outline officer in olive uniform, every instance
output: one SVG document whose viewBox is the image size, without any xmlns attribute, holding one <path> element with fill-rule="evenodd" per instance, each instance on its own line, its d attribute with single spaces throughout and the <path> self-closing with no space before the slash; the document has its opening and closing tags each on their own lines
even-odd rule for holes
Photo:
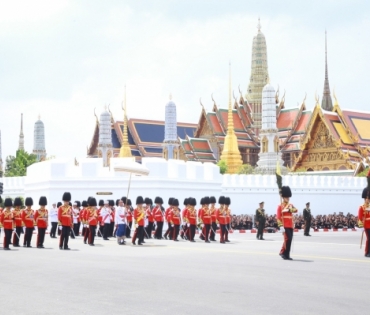
<svg viewBox="0 0 370 315">
<path fill-rule="evenodd" d="M 265 210 L 263 209 L 264 205 L 264 202 L 262 202 L 258 205 L 260 206 L 256 211 L 256 216 L 255 214 L 256 222 L 258 222 L 258 229 L 256 238 L 260 240 L 264 240 L 263 235 L 266 219 Z"/>
<path fill-rule="evenodd" d="M 306 207 L 303 211 L 303 216 L 305 224 L 304 232 L 304 236 L 312 236 L 309 233 L 310 230 L 312 217 L 310 208 L 310 202 L 306 203 Z"/>
</svg>

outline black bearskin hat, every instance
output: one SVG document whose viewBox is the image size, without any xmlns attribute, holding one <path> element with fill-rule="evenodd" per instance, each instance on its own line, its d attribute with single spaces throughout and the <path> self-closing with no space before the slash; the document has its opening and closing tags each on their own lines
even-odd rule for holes
<svg viewBox="0 0 370 315">
<path fill-rule="evenodd" d="M 225 203 L 225 197 L 224 196 L 220 196 L 218 202 L 219 204 L 224 205 Z"/>
<path fill-rule="evenodd" d="M 200 205 L 204 205 L 204 198 L 201 198 L 200 203 Z"/>
<path fill-rule="evenodd" d="M 117 199 L 116 202 L 116 206 L 118 206 L 120 201 L 120 199 Z"/>
<path fill-rule="evenodd" d="M 62 200 L 66 202 L 70 202 L 71 200 L 71 194 L 69 192 L 65 192 L 63 195 Z"/>
<path fill-rule="evenodd" d="M 132 204 L 131 200 L 129 198 L 127 201 L 127 206 L 131 206 Z"/>
<path fill-rule="evenodd" d="M 43 197 L 40 197 L 39 201 L 39 205 L 42 206 L 46 206 L 47 204 L 47 198 L 45 196 L 41 196 Z"/>
<path fill-rule="evenodd" d="M 25 201 L 25 205 L 28 206 L 32 206 L 33 204 L 33 199 L 31 197 L 27 197 Z"/>
<path fill-rule="evenodd" d="M 150 205 L 150 198 L 146 197 L 144 201 L 144 203 L 148 205 L 149 203 Z"/>
<path fill-rule="evenodd" d="M 155 199 L 154 203 L 157 204 L 161 204 L 162 202 L 161 203 L 161 198 L 159 197 L 155 197 Z"/>
<path fill-rule="evenodd" d="M 83 201 L 82 202 L 82 207 L 87 207 L 88 205 L 87 201 L 85 200 Z"/>
<path fill-rule="evenodd" d="M 109 206 L 113 207 L 114 205 L 114 200 L 109 200 Z"/>
<path fill-rule="evenodd" d="M 172 204 L 172 206 L 177 206 L 178 208 L 179 204 L 179 200 L 177 199 L 173 199 Z"/>
<path fill-rule="evenodd" d="M 225 205 L 230 205 L 231 203 L 231 201 L 229 197 L 225 197 Z"/>
<path fill-rule="evenodd" d="M 104 200 L 99 200 L 99 206 L 104 206 Z"/>
<path fill-rule="evenodd" d="M 6 198 L 4 202 L 4 207 L 12 207 L 13 206 L 13 202 L 11 198 Z"/>
<path fill-rule="evenodd" d="M 188 205 L 188 198 L 185 198 L 183 204 L 183 205 L 187 206 L 185 205 Z"/>
<path fill-rule="evenodd" d="M 21 207 L 22 206 L 22 202 L 21 198 L 17 197 L 14 199 L 14 207 Z"/>
<path fill-rule="evenodd" d="M 204 197 L 203 202 L 203 204 L 208 205 L 210 204 L 210 198 L 208 197 Z"/>
<path fill-rule="evenodd" d="M 168 203 L 168 205 L 172 206 L 172 203 L 174 198 L 172 197 L 170 197 Z"/>
<path fill-rule="evenodd" d="M 191 200 L 190 199 L 189 203 L 191 206 L 196 206 L 197 204 L 196 199 L 194 198 L 190 198 Z"/>
<path fill-rule="evenodd" d="M 136 200 L 136 205 L 143 204 L 144 202 L 144 200 L 142 196 L 138 196 Z"/>
<path fill-rule="evenodd" d="M 97 205 L 96 199 L 93 197 L 92 196 L 89 200 L 88 204 L 90 205 L 88 206 L 96 207 Z"/>
<path fill-rule="evenodd" d="M 292 197 L 292 193 L 290 187 L 288 186 L 282 186 L 281 192 L 281 196 L 284 198 L 288 198 Z"/>
<path fill-rule="evenodd" d="M 58 202 L 57 205 L 58 209 L 62 204 L 61 202 Z M 26 205 L 27 205 L 27 204 L 26 203 Z"/>
<path fill-rule="evenodd" d="M 210 196 L 212 197 L 209 197 L 209 201 L 211 205 L 212 204 L 216 203 L 216 198 L 214 196 Z"/>
</svg>

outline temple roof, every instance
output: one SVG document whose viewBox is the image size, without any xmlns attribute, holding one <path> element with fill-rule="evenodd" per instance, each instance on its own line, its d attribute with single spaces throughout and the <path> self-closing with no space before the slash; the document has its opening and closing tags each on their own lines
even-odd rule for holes
<svg viewBox="0 0 370 315">
<path fill-rule="evenodd" d="M 199 138 L 192 138 L 186 135 L 186 139 L 181 139 L 180 137 L 180 144 L 183 149 L 186 156 L 188 160 L 195 160 L 205 162 L 216 162 L 216 159 L 213 153 L 213 151 L 208 140 Z"/>
</svg>

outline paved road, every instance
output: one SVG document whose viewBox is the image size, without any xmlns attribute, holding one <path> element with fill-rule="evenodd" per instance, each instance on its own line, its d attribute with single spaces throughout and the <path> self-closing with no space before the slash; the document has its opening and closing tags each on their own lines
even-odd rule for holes
<svg viewBox="0 0 370 315">
<path fill-rule="evenodd" d="M 296 233 L 292 253 L 293 261 L 284 261 L 278 255 L 282 242 L 282 234 L 265 234 L 266 241 L 257 241 L 254 234 L 233 234 L 229 244 L 212 243 L 206 244 L 200 241 L 196 243 L 149 240 L 145 246 L 117 246 L 114 240 L 104 241 L 98 238 L 94 248 L 83 244 L 81 238 L 69 242 L 74 251 L 60 251 L 56 240 L 46 239 L 46 246 L 50 249 L 23 248 L 0 252 L 1 268 L 0 310 L 2 314 L 61 314 L 65 315 L 86 314 L 205 314 L 313 314 L 353 314 L 368 313 L 368 303 L 370 276 L 370 258 L 365 258 L 359 247 L 360 232 L 320 232 L 309 238 Z"/>
</svg>

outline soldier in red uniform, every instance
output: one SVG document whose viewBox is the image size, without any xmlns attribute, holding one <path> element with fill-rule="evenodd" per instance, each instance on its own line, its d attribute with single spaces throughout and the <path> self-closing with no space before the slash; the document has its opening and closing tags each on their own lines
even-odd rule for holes
<svg viewBox="0 0 370 315">
<path fill-rule="evenodd" d="M 188 234 L 188 227 L 187 214 L 188 210 L 189 198 L 186 198 L 185 197 L 183 205 L 186 207 L 182 210 L 182 229 L 180 232 L 180 237 L 187 240 L 189 239 Z"/>
<path fill-rule="evenodd" d="M 9 245 L 11 241 L 11 236 L 12 236 L 14 220 L 13 219 L 13 214 L 11 210 L 13 203 L 11 198 L 6 198 L 4 202 L 4 206 L 5 208 L 2 212 L 0 216 L 0 227 L 5 229 L 4 230 L 4 239 L 3 244 L 4 250 L 10 250 Z"/>
<path fill-rule="evenodd" d="M 281 191 L 282 203 L 278 206 L 277 211 L 277 223 L 281 230 L 284 229 L 284 240 L 282 248 L 279 254 L 284 260 L 293 260 L 290 256 L 291 245 L 293 238 L 294 225 L 293 220 L 293 213 L 297 213 L 298 210 L 291 204 L 290 205 L 289 201 L 292 196 L 292 194 L 289 186 L 282 186 Z"/>
<path fill-rule="evenodd" d="M 62 199 L 64 204 L 58 208 L 58 222 L 60 226 L 62 226 L 59 245 L 59 249 L 69 250 L 68 243 L 70 234 L 73 227 L 73 217 L 72 208 L 70 205 L 71 198 L 71 194 L 69 192 L 65 192 Z"/>
<path fill-rule="evenodd" d="M 33 206 L 33 199 L 29 197 L 27 197 L 25 201 L 26 208 L 22 213 L 22 218 L 25 228 L 24 247 L 28 247 L 28 248 L 32 247 L 31 244 L 32 237 L 35 225 L 34 215 L 34 211 L 30 208 Z"/>
<path fill-rule="evenodd" d="M 85 221 L 87 222 L 89 231 L 88 236 L 88 244 L 91 246 L 95 246 L 94 241 L 96 233 L 96 229 L 98 222 L 98 214 L 96 209 L 97 203 L 95 198 L 91 197 L 90 197 L 88 201 L 89 206 L 86 211 L 85 216 Z M 85 243 L 86 245 L 86 240 Z"/>
<path fill-rule="evenodd" d="M 172 204 L 172 206 L 173 208 L 169 217 L 170 223 L 172 226 L 173 230 L 173 234 L 171 238 L 172 240 L 177 241 L 178 241 L 178 237 L 180 228 L 181 220 L 181 215 L 178 207 L 179 205 L 179 200 L 177 199 L 173 199 Z"/>
<path fill-rule="evenodd" d="M 154 202 L 155 204 L 155 206 L 153 210 L 152 210 L 154 221 L 155 219 L 156 224 L 156 228 L 154 236 L 155 239 L 162 239 L 163 225 L 163 220 L 164 222 L 162 209 L 161 205 L 163 204 L 163 199 L 160 197 L 156 197 Z"/>
<path fill-rule="evenodd" d="M 154 222 L 154 219 L 152 207 L 153 204 L 152 199 L 148 198 L 145 198 L 146 210 L 146 218 L 148 222 L 148 224 L 145 229 L 146 229 L 146 233 L 148 238 L 152 238 L 152 234 Z"/>
<path fill-rule="evenodd" d="M 84 220 L 86 209 L 88 206 L 87 201 L 85 200 L 83 201 L 82 202 L 82 208 L 79 214 L 79 219 L 82 225 L 82 232 L 81 234 L 84 238 L 87 229 L 87 225 L 85 219 Z"/>
<path fill-rule="evenodd" d="M 187 220 L 189 223 L 189 238 L 190 242 L 195 242 L 194 237 L 195 237 L 195 233 L 197 221 L 197 216 L 196 212 L 195 207 L 197 203 L 195 198 L 189 198 L 190 200 L 188 201 L 189 203 L 187 215 Z"/>
<path fill-rule="evenodd" d="M 136 246 L 136 238 L 138 238 L 138 245 L 142 245 L 144 242 L 144 233 L 145 213 L 145 209 L 143 208 L 144 200 L 142 196 L 138 196 L 136 200 L 136 207 L 133 214 L 134 219 L 136 228 L 132 239 L 132 243 Z"/>
<path fill-rule="evenodd" d="M 13 235 L 13 247 L 20 247 L 19 243 L 20 241 L 20 236 L 23 232 L 23 228 L 22 213 L 21 209 L 22 203 L 21 199 L 18 196 L 14 201 L 13 217 L 15 225 L 15 232 Z"/>
<path fill-rule="evenodd" d="M 122 199 L 126 208 L 127 212 L 127 218 L 126 216 L 127 222 L 127 227 L 125 232 L 126 236 L 126 238 L 131 238 L 131 232 L 133 219 L 132 206 L 131 200 L 129 199 L 126 200 L 126 197 L 123 197 Z"/>
<path fill-rule="evenodd" d="M 220 227 L 220 243 L 225 244 L 226 226 L 226 219 L 225 202 L 225 198 L 224 196 L 220 196 L 218 201 L 219 205 L 219 207 L 216 211 L 216 219 Z"/>
<path fill-rule="evenodd" d="M 48 224 L 48 211 L 45 207 L 47 204 L 47 198 L 43 196 L 44 197 L 40 197 L 39 201 L 40 209 L 35 211 L 35 215 L 34 216 L 38 232 L 36 246 L 37 244 L 37 248 L 44 248 L 43 244 L 44 242 L 45 234 Z"/>
<path fill-rule="evenodd" d="M 113 237 L 114 228 L 115 222 L 114 223 L 115 215 L 115 205 L 114 200 L 109 200 L 109 204 L 111 211 L 110 218 L 111 216 L 111 221 L 109 225 L 108 234 L 109 237 Z"/>
<path fill-rule="evenodd" d="M 359 207 L 358 214 L 358 224 L 359 228 L 364 228 L 363 233 L 367 234 L 366 235 L 365 253 L 365 257 L 370 257 L 369 243 L 370 241 L 370 170 L 367 175 L 367 178 L 368 186 L 363 190 L 362 195 L 363 200 L 364 198 L 364 203 L 363 205 Z"/>
<path fill-rule="evenodd" d="M 169 219 L 170 213 L 172 210 L 172 202 L 174 198 L 172 197 L 170 197 L 168 203 L 169 207 L 166 209 L 165 214 L 165 219 L 167 223 L 168 227 L 167 230 L 164 235 L 164 237 L 166 240 L 168 235 L 172 235 L 172 230 L 173 230 L 170 223 L 169 224 Z"/>
<path fill-rule="evenodd" d="M 210 240 L 212 241 L 216 241 L 215 239 L 217 227 L 216 209 L 215 206 L 216 202 L 216 198 L 213 196 L 211 196 L 210 199 L 210 205 L 209 210 L 211 217 L 211 223 Z"/>
<path fill-rule="evenodd" d="M 205 198 L 201 198 L 200 203 L 201 207 L 198 211 L 197 215 L 198 219 L 198 228 L 200 225 L 200 233 L 199 237 L 201 240 L 205 240 L 205 229 L 204 224 L 202 219 L 202 215 L 204 206 L 205 206 L 204 201 Z"/>
<path fill-rule="evenodd" d="M 200 211 L 198 216 L 202 223 L 202 234 L 204 239 L 206 243 L 210 243 L 209 238 L 209 234 L 211 226 L 211 217 L 209 209 L 210 199 L 209 197 L 204 197 L 203 200 L 203 206 Z"/>
</svg>

